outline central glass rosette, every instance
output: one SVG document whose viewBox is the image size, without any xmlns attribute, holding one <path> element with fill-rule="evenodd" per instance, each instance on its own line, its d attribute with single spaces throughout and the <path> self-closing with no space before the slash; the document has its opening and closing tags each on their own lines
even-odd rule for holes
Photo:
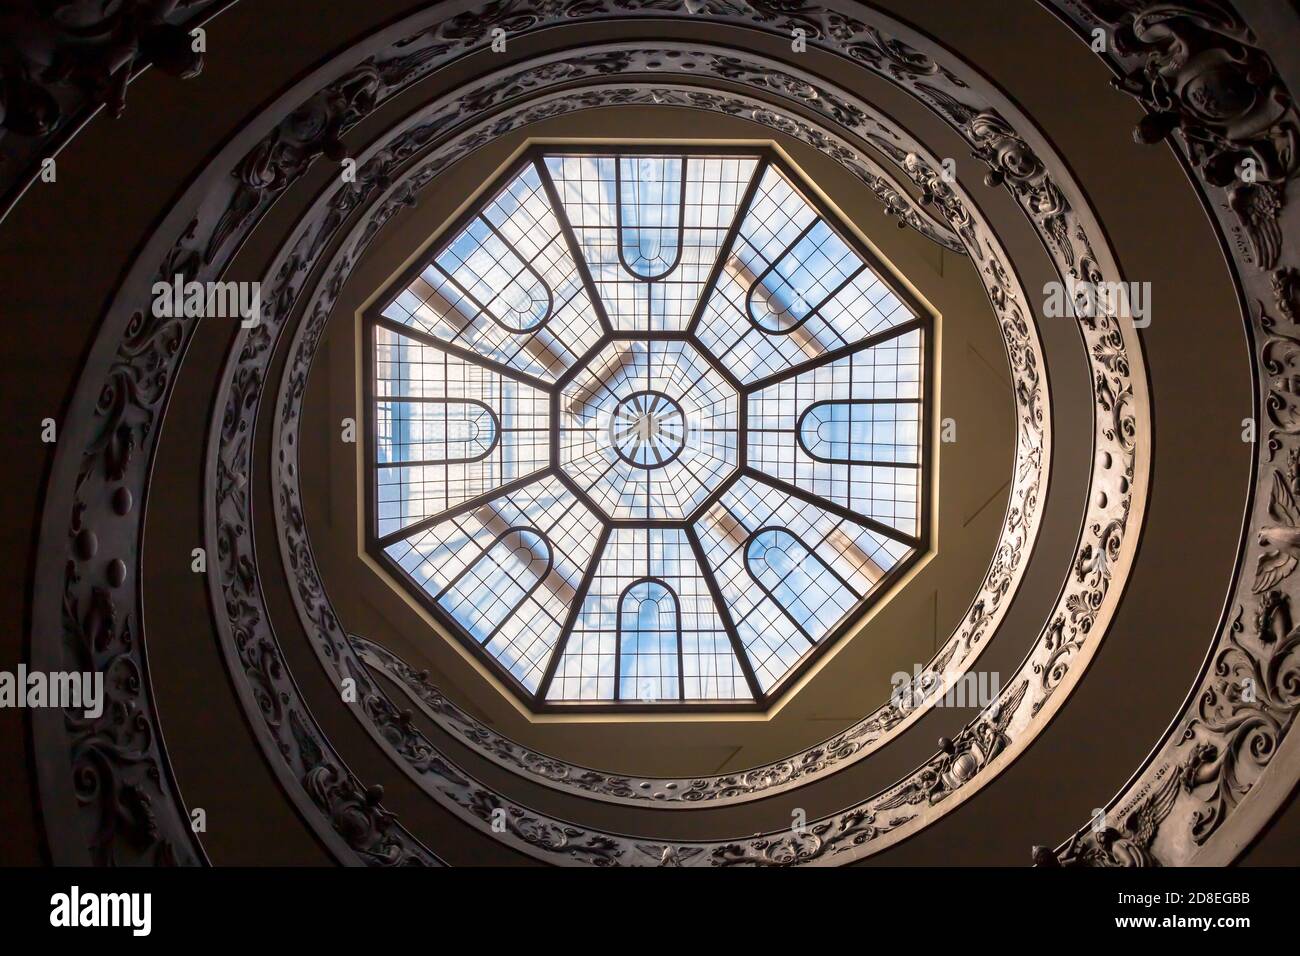
<svg viewBox="0 0 1300 956">
<path fill-rule="evenodd" d="M 560 463 L 564 470 L 612 520 L 685 520 L 717 486 L 738 467 L 738 394 L 692 344 L 684 341 L 657 339 L 624 339 L 611 342 L 581 368 L 560 394 Z"/>
<path fill-rule="evenodd" d="M 660 392 L 644 391 L 622 400 L 615 412 L 610 425 L 610 439 L 617 452 L 625 461 L 644 468 L 661 467 L 676 459 L 685 446 L 686 429 L 685 416 L 679 404 Z"/>
</svg>

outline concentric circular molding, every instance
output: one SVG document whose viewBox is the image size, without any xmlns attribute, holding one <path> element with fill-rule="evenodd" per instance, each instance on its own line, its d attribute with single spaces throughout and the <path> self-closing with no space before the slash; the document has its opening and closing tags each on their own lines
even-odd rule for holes
<svg viewBox="0 0 1300 956">
<path fill-rule="evenodd" d="M 1065 667 L 1057 667 L 1050 677 L 1044 677 L 1042 681 L 1043 686 L 1048 688 L 1048 694 L 1058 686 L 1058 682 L 1064 673 Z M 1000 707 L 995 707 L 993 714 L 989 715 L 989 719 L 996 725 L 1000 725 L 1001 719 L 1008 716 L 1007 712 Z M 1015 697 L 1015 701 L 1018 706 L 1020 700 L 1024 697 L 1028 681 L 1020 685 L 1018 689 L 1019 693 Z M 978 758 L 971 758 L 969 751 L 964 757 L 964 766 L 968 768 L 971 767 L 971 762 Z M 308 310 L 315 314 L 321 311 L 319 304 Z M 1122 499 L 1124 489 L 1116 489 L 1116 496 Z M 536 822 L 535 818 L 527 817 L 527 822 L 533 826 Z M 584 843 L 582 851 L 585 855 L 589 848 L 589 844 Z M 1098 574 L 1096 581 L 1099 582 L 1105 576 L 1104 572 Z M 613 854 L 611 858 L 616 858 L 622 855 L 622 850 L 620 852 Z M 336 282 L 332 281 L 328 284 L 332 287 L 338 286 Z M 1119 555 L 1119 549 L 1117 548 L 1113 551 L 1118 558 Z M 1057 659 L 1059 663 L 1060 657 L 1059 648 L 1057 648 Z M 1064 652 L 1069 653 L 1073 652 L 1074 648 L 1071 648 Z M 1113 414 L 1115 409 L 1111 408 L 1107 410 Z M 1126 418 L 1126 413 L 1121 413 L 1121 418 Z M 721 858 L 715 855 L 715 863 Z M 527 813 L 520 808 L 521 814 Z M 585 835 L 580 831 L 576 831 L 580 835 Z M 349 256 L 354 255 L 349 249 Z M 1122 484 L 1127 479 L 1121 479 Z M 632 859 L 625 862 L 634 862 Z M 1114 529 L 1110 534 L 1114 535 Z"/>
<path fill-rule="evenodd" d="M 1016 382 L 1018 461 L 1000 542 L 982 587 L 961 625 L 932 661 L 929 670 L 939 676 L 939 686 L 953 686 L 973 661 L 1010 603 L 1036 533 L 1041 509 L 1040 491 L 1046 476 L 1049 441 L 1044 411 L 1049 405 L 1038 339 L 1017 305 L 1025 299 L 1017 284 L 997 285 L 997 279 L 1015 275 L 981 217 L 936 176 L 937 162 L 909 137 L 898 150 L 905 166 L 929 189 L 987 263 L 984 278 L 1000 318 Z M 418 691 L 421 706 L 448 731 L 476 747 L 484 757 L 548 785 L 615 802 L 655 801 L 664 806 L 684 807 L 752 800 L 812 782 L 862 759 L 911 725 L 937 697 L 929 686 L 930 694 L 900 694 L 836 737 L 779 761 L 736 774 L 690 779 L 637 779 L 576 767 L 525 748 L 476 722 L 435 690 Z M 289 453 L 278 462 L 277 518 L 287 574 L 297 585 L 292 589 L 302 622 L 328 660 L 347 654 L 346 640 L 316 572 L 304 525 L 294 457 Z M 296 448 L 302 390 L 323 322 L 333 302 L 318 292 L 290 350 L 290 367 L 282 386 L 273 447 Z M 697 88 L 674 89 L 657 85 L 639 89 L 640 101 L 738 110 L 734 97 L 709 96 Z M 364 238 L 350 241 L 343 262 L 355 262 L 376 227 L 369 224 L 353 229 Z M 259 380 L 267 357 L 250 352 L 237 380 Z M 774 62 L 754 62 L 748 70 L 766 83 L 780 74 Z M 335 263 L 320 287 L 331 295 L 342 286 L 343 274 Z M 224 472 L 246 468 L 240 450 L 232 447 L 220 467 Z M 456 101 L 435 111 L 429 123 L 443 125 L 442 115 L 456 115 L 462 107 Z M 246 397 L 245 412 L 229 407 L 252 427 L 256 397 Z M 233 532 L 248 525 L 252 516 L 234 511 L 227 525 Z M 779 107 L 755 101 L 745 108 L 764 118 Z M 801 80 L 798 85 L 814 102 L 822 97 L 822 88 Z M 586 89 L 576 94 L 578 106 L 591 105 L 597 91 Z M 640 51 L 645 60 L 667 60 L 673 51 Z M 606 96 L 627 103 L 632 91 L 620 86 Z M 833 152 L 841 162 L 851 162 L 853 152 L 841 144 Z M 531 108 L 550 116 L 556 108 L 549 100 Z M 729 75 L 735 76 L 741 61 L 728 54 Z M 398 197 L 410 195 L 399 181 L 390 188 Z M 580 64 L 570 55 L 565 61 L 571 71 Z M 824 143 L 830 134 L 818 131 L 815 140 Z M 877 114 L 870 124 L 891 124 Z M 605 63 L 604 53 L 595 52 L 594 62 Z M 692 74 L 698 74 L 699 62 L 691 60 Z M 863 103 L 853 109 L 867 117 Z M 894 130 L 891 141 L 905 135 Z"/>
<path fill-rule="evenodd" d="M 122 301 L 147 302 L 142 285 L 154 271 L 139 265 L 128 279 L 106 322 L 106 331 L 90 357 L 86 378 L 77 391 L 81 398 L 105 397 L 95 421 L 72 423 L 72 453 L 63 442 L 55 462 L 42 541 L 66 539 L 68 516 L 72 516 L 71 538 L 77 542 L 76 554 L 85 562 L 98 553 L 102 537 L 83 523 L 83 515 L 96 518 L 100 511 L 68 508 L 73 497 L 101 491 L 120 513 L 133 514 L 134 500 L 116 493 L 138 478 L 140 455 L 132 454 L 142 427 L 153 420 L 165 402 L 172 364 L 182 350 L 189 330 L 181 323 L 160 328 L 139 317 L 130 325 L 130 309 Z M 1082 544 L 1076 576 L 1093 579 L 1091 595 L 1098 599 L 1074 605 L 1075 617 L 1064 613 L 1047 631 L 1038 648 L 1049 651 L 1047 658 L 1036 662 L 1032 673 L 1041 680 L 1018 685 L 953 745 L 954 754 L 939 755 L 927 769 L 932 783 L 914 803 L 906 796 L 898 806 L 915 807 L 918 803 L 941 802 L 950 807 L 976 789 L 1023 746 L 1031 712 L 1049 716 L 1064 695 L 1053 697 L 1051 693 L 1074 682 L 1104 629 L 1132 554 L 1129 545 L 1140 521 L 1141 497 L 1139 493 L 1116 526 L 1109 522 L 1087 532 L 1096 538 Z M 984 110 L 966 106 L 967 116 L 949 104 L 941 107 L 1008 182 L 1014 194 L 1040 226 L 1046 218 L 1071 220 L 1083 210 L 1067 181 L 1050 176 L 1040 157 L 1052 158 L 1037 133 L 1021 127 L 1016 133 L 1003 119 L 989 113 L 995 105 L 1004 116 L 1016 114 L 978 79 L 971 76 L 956 104 L 991 97 Z M 146 787 L 163 798 L 159 805 L 163 815 L 156 828 L 141 828 L 142 844 L 154 853 L 162 844 L 186 857 L 196 850 L 166 774 L 164 760 L 155 738 L 143 740 L 142 756 L 131 763 L 140 774 L 132 784 L 123 774 L 108 779 L 96 772 L 94 780 L 117 787 Z M 1139 392 L 1114 392 L 1114 368 L 1101 384 L 1108 393 L 1099 396 L 1099 426 L 1120 448 L 1120 457 L 1098 464 L 1121 465 L 1119 471 L 1128 471 L 1130 459 L 1136 467 L 1131 474 L 1112 477 L 1106 490 L 1118 492 L 1120 479 L 1132 482 L 1126 491 L 1145 481 L 1145 451 L 1136 439 L 1144 422 L 1145 396 Z M 859 837 L 876 847 L 927 813 L 922 811 L 886 836 L 868 818 L 908 790 L 887 793 L 866 807 L 856 808 L 856 826 L 845 815 L 815 824 L 805 846 L 767 847 L 759 857 L 798 860 L 821 856 Z M 34 606 L 38 622 L 53 612 L 55 622 L 69 605 L 74 619 L 85 625 L 72 636 L 84 638 L 92 600 L 105 601 L 93 593 L 100 586 L 75 572 L 64 579 L 55 566 L 52 578 L 38 570 Z M 147 261 L 163 261 L 164 275 L 179 264 L 204 275 L 214 275 L 215 252 L 229 251 L 227 242 L 236 226 L 243 226 L 278 189 L 262 186 L 251 205 L 227 220 L 225 231 L 219 222 L 213 244 L 206 244 L 206 254 L 195 251 L 194 245 L 181 244 L 177 258 L 165 259 L 166 244 L 157 238 L 146 251 Z M 881 60 L 879 34 L 871 33 L 878 63 L 887 63 L 886 72 L 902 72 L 901 81 L 919 69 L 929 71 L 932 62 L 916 50 L 934 51 L 934 44 L 875 15 L 869 16 L 889 36 L 904 36 L 906 43 L 886 43 L 888 55 Z M 1092 329 L 1085 328 L 1085 337 L 1115 364 L 1124 363 L 1123 350 L 1135 344 L 1132 331 L 1100 319 Z M 341 112 L 373 93 L 381 83 L 355 77 L 334 89 Z M 856 33 L 843 17 L 820 9 L 813 18 L 831 21 L 832 32 L 817 31 L 814 39 L 843 47 Z M 59 775 L 68 771 L 44 764 L 40 770 L 43 791 L 55 813 L 72 791 L 59 783 Z M 1085 276 L 1114 281 L 1119 273 L 1096 241 L 1091 250 L 1100 252 L 1100 261 L 1090 257 L 1072 260 Z M 140 674 L 144 658 L 134 642 L 109 622 L 109 633 L 91 635 L 106 639 L 102 646 L 132 649 L 123 660 Z M 58 743 L 62 729 L 47 720 L 34 725 L 40 754 L 69 753 L 69 747 L 47 747 L 43 744 Z M 83 838 L 90 831 L 69 826 L 63 848 L 82 859 L 92 842 Z M 190 212 L 198 204 L 177 208 L 165 226 L 172 236 L 183 235 Z M 147 694 L 137 682 L 130 689 L 131 707 L 145 705 L 141 718 L 146 729 L 152 726 Z M 756 848 L 752 845 L 743 849 L 705 854 L 709 861 L 749 860 Z M 137 529 L 113 533 L 113 544 L 129 544 L 116 552 L 133 558 L 136 553 L 130 537 Z M 103 812 L 91 793 L 86 795 L 80 817 L 90 821 Z M 73 602 L 50 601 L 53 581 L 62 581 Z M 1031 683 L 1041 683 L 1049 692 L 1032 705 L 1025 697 Z M 63 649 L 41 645 L 38 652 L 57 665 Z M 799 18 L 761 15 L 764 19 L 783 26 L 804 20 L 802 12 Z M 1278 302 L 1293 303 L 1293 290 L 1286 285 L 1284 272 Z M 132 383 L 148 382 L 143 397 L 122 390 Z M 150 452 L 153 433 L 145 427 L 140 452 Z M 53 552 L 58 565 L 57 548 L 41 548 L 43 570 L 51 570 L 46 556 Z M 1048 248 L 1059 261 L 1065 261 L 1061 247 L 1048 240 Z M 300 166 L 316 154 L 310 148 L 305 156 L 291 157 L 291 163 Z M 372 799 L 357 806 L 369 808 L 368 822 L 378 812 Z M 1083 222 L 1084 236 L 1097 236 L 1094 222 Z M 123 825 L 115 822 L 107 839 L 114 842 Z M 1289 441 L 1289 431 L 1279 425 L 1279 441 Z M 493 25 L 489 18 L 481 18 L 484 32 Z M 1066 241 L 1088 243 L 1066 232 Z M 129 332 L 125 345 L 119 342 L 121 330 Z M 1255 514 L 1256 522 L 1270 521 L 1266 514 Z M 94 618 L 96 628 L 102 626 L 103 615 Z M 1276 617 L 1269 617 L 1271 626 L 1281 626 Z M 248 143 L 251 137 L 240 137 L 236 143 Z M 945 80 L 956 76 L 944 68 Z M 113 355 L 120 352 L 120 358 L 115 369 Z M 1076 631 L 1081 614 L 1085 627 Z M 402 55 L 415 55 L 408 45 Z M 1118 493 L 1111 501 L 1128 499 Z M 63 633 L 57 626 L 46 633 Z M 1289 592 L 1279 594 L 1289 602 Z"/>
<path fill-rule="evenodd" d="M 974 788 L 964 787 L 997 758 L 1010 758 L 1012 739 L 1006 732 L 1017 708 L 1026 703 L 1031 712 L 1020 715 L 1024 725 L 1030 724 L 1061 686 L 1072 683 L 1065 658 L 1087 649 L 1083 633 L 1066 648 L 1050 642 L 1035 666 L 1037 691 L 1029 696 L 1030 678 L 1015 677 L 1010 689 L 963 737 L 961 751 L 935 758 L 960 769 L 938 774 L 930 767 L 877 798 L 880 810 L 929 802 L 927 810 L 899 811 L 888 828 L 876 828 L 873 813 L 863 805 L 814 825 L 807 837 L 816 849 L 791 848 L 790 840 L 804 840 L 804 836 L 775 835 L 734 844 L 704 844 L 674 848 L 705 863 L 759 862 L 772 855 L 794 854 L 784 862 L 824 862 L 833 856 L 841 863 L 881 848 L 901 837 L 907 830 L 960 803 Z M 509 842 L 536 854 L 570 862 L 644 864 L 659 861 L 659 854 L 646 851 L 647 844 L 545 818 L 503 800 L 507 807 Z M 1125 445 L 1134 428 L 1128 412 L 1106 403 L 1101 421 L 1113 424 L 1117 413 L 1124 428 L 1108 433 L 1114 457 L 1099 459 L 1103 471 L 1122 461 L 1123 474 L 1110 480 L 1109 494 L 1095 496 L 1098 522 L 1089 521 L 1099 534 L 1104 526 L 1110 540 L 1105 549 L 1119 567 L 1126 557 L 1118 543 L 1126 522 L 1105 512 L 1107 505 L 1127 516 L 1133 476 L 1131 463 L 1138 447 Z M 450 797 L 453 807 L 486 827 L 488 819 L 478 785 L 457 779 L 455 792 L 449 793 L 447 779 L 438 775 L 422 781 L 428 791 L 445 804 Z M 1061 599 L 1104 610 L 1112 566 L 1092 561 L 1093 573 L 1080 573 L 1077 587 Z M 1103 381 L 1113 394 L 1129 396 L 1130 389 L 1120 372 L 1117 387 Z M 329 289 L 338 287 L 336 273 L 327 269 Z M 407 729 L 407 736 L 419 740 L 421 753 L 428 743 Z M 312 315 L 322 311 L 319 301 L 308 308 Z M 1095 325 L 1103 327 L 1112 320 L 1102 316 Z M 569 834 L 556 846 L 557 833 Z M 355 259 L 356 252 L 349 247 L 347 257 Z M 565 68 L 575 68 L 572 55 Z M 408 767 L 418 780 L 417 767 Z M 713 852 L 699 856 L 706 847 Z"/>
<path fill-rule="evenodd" d="M 940 652 L 939 667 L 946 675 L 961 674 L 963 661 L 968 666 L 972 649 L 990 629 L 1014 584 L 1036 519 L 1044 446 L 1040 416 L 1048 401 L 1042 393 L 1037 346 L 1028 325 L 1020 321 L 1017 293 L 997 288 L 990 291 L 1003 313 L 1021 400 L 1021 464 L 1008 518 L 1008 532 L 981 595 L 959 634 Z M 602 778 L 585 773 L 568 774 L 588 795 L 678 801 L 682 804 L 752 799 L 810 781 L 841 768 L 880 744 L 890 732 L 897 732 L 924 710 L 906 696 L 885 705 L 877 714 L 824 745 L 748 774 L 690 781 L 657 781 L 628 793 L 624 777 Z M 293 474 L 281 463 L 281 530 L 287 537 L 288 572 L 299 581 L 294 593 L 325 599 L 301 527 L 301 506 Z M 508 766 L 520 766 L 549 780 L 564 765 L 520 750 L 512 743 L 489 733 L 490 753 Z M 345 651 L 335 615 L 328 604 L 298 602 L 310 633 L 329 635 L 331 656 Z M 276 447 L 292 448 L 295 444 L 299 389 L 291 385 L 281 398 L 281 431 L 273 440 Z M 310 357 L 298 342 L 291 350 L 292 369 L 285 379 L 290 383 L 304 380 Z M 973 236 L 978 230 L 968 214 L 934 175 L 933 188 L 958 210 L 954 217 Z M 328 313 L 328 303 L 313 302 L 307 309 L 314 318 L 298 335 L 313 344 L 319 334 L 315 317 Z M 646 101 L 673 99 L 674 91 L 658 86 L 642 91 Z M 253 380 L 259 376 L 258 358 L 252 356 L 237 378 Z M 677 95 L 681 103 L 703 107 L 708 101 L 699 91 Z M 460 724 L 467 741 L 482 739 L 482 727 Z M 338 271 L 330 269 L 323 287 L 336 290 L 341 281 Z M 756 76 L 771 77 L 773 66 L 759 63 L 752 68 Z M 229 527 L 237 529 L 246 518 L 232 516 Z M 435 125 L 443 112 L 458 112 L 459 106 L 435 112 Z M 223 470 L 243 468 L 241 463 L 225 462 Z M 1005 274 L 1010 268 L 1003 265 L 989 274 Z M 391 188 L 405 196 L 402 183 Z M 367 225 L 362 232 L 371 236 L 375 229 Z M 728 57 L 734 75 L 737 60 Z M 566 62 L 572 70 L 576 61 L 570 56 Z M 349 251 L 348 257 L 354 261 L 360 253 Z M 592 53 L 596 62 L 604 62 L 600 54 Z M 617 101 L 627 99 L 621 89 Z"/>
<path fill-rule="evenodd" d="M 679 401 L 664 393 L 649 389 L 640 389 L 619 399 L 614 411 L 610 414 L 607 428 L 609 444 L 623 462 L 632 467 L 648 471 L 673 466 L 687 446 L 687 417 Z"/>
<path fill-rule="evenodd" d="M 390 747 L 414 779 L 445 806 L 486 830 L 493 807 L 508 807 L 508 843 L 546 859 L 562 862 L 620 862 L 645 864 L 658 859 L 642 852 L 634 841 L 545 818 L 489 792 L 459 771 L 450 770 L 444 757 L 429 760 L 431 744 L 401 719 L 398 711 L 371 686 L 360 669 L 338 663 L 348 650 L 319 582 L 305 541 L 301 507 L 296 495 L 282 490 L 277 496 L 284 508 L 282 525 L 293 574 L 306 574 L 292 592 L 312 596 L 305 606 L 308 629 L 323 660 L 337 677 L 353 676 L 362 692 L 358 707 L 371 719 L 365 723 L 377 740 Z M 384 167 L 375 170 L 364 157 L 360 166 L 363 176 L 393 180 L 386 204 L 356 230 L 360 237 L 344 246 L 324 271 L 317 295 L 306 307 L 307 320 L 299 334 L 309 348 L 294 347 L 281 410 L 291 409 L 305 375 L 304 352 L 308 362 L 344 274 L 383 221 L 412 196 L 410 185 Z M 228 606 L 239 610 L 233 633 L 242 633 L 251 628 L 269 636 L 258 643 L 272 640 L 255 578 L 231 577 L 227 580 Z M 217 483 L 207 497 L 221 508 L 219 531 L 208 531 L 213 540 L 240 540 L 251 518 L 239 498 Z M 259 367 L 270 344 L 259 339 L 252 348 L 237 348 L 225 375 L 227 383 L 260 381 Z M 255 415 L 255 394 L 232 392 L 222 429 L 229 435 L 245 435 Z M 220 462 L 208 474 L 244 474 L 250 463 L 242 441 L 222 443 Z M 999 287 L 994 294 L 1019 337 L 1029 334 L 1029 325 L 1014 320 L 1021 315 L 1011 293 Z M 529 115 L 554 115 L 552 102 L 520 109 L 520 116 L 508 123 L 499 117 L 484 121 L 497 130 L 525 124 Z M 270 299 L 285 305 L 263 321 L 262 330 L 278 330 L 297 295 L 275 290 Z M 448 163 L 440 154 L 408 174 L 423 185 Z M 291 267 L 287 251 L 268 271 L 271 276 L 302 277 L 307 270 Z M 320 248 L 320 239 L 304 229 L 285 248 Z M 580 108 L 602 102 L 593 90 L 568 94 Z M 1024 394 L 1037 395 L 1037 365 L 1024 371 Z M 275 446 L 290 450 L 297 444 L 291 432 L 274 439 Z M 628 102 L 627 90 L 613 87 L 614 102 Z M 458 156 L 464 145 L 458 137 L 448 148 Z M 373 152 L 380 158 L 390 154 L 386 144 Z M 289 412 L 289 425 L 296 428 L 296 412 Z M 477 126 L 465 134 L 473 142 Z M 1023 358 L 1029 353 L 1019 348 L 1016 355 Z M 1008 267 L 991 271 L 1004 275 Z M 282 468 L 281 478 L 293 472 Z M 228 626 L 219 618 L 219 630 Z M 656 89 L 645 90 L 648 99 Z"/>
</svg>

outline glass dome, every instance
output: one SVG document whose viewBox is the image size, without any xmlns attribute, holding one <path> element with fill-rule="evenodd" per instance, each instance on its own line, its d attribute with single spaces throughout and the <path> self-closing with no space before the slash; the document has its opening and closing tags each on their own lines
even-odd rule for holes
<svg viewBox="0 0 1300 956">
<path fill-rule="evenodd" d="M 507 170 L 366 316 L 368 540 L 372 555 L 535 710 L 579 707 L 749 709 L 764 707 L 887 590 L 927 546 L 929 315 L 891 282 L 871 254 L 773 151 L 757 148 L 608 146 L 533 147 Z"/>
</svg>

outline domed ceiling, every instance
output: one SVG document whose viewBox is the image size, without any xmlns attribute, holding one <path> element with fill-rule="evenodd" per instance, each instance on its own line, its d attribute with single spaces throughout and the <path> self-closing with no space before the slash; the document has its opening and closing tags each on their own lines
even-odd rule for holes
<svg viewBox="0 0 1300 956">
<path fill-rule="evenodd" d="M 30 568 L 4 583 L 24 618 L 2 640 L 28 674 L 82 674 L 104 706 L 9 706 L 10 674 L 0 669 L 0 738 L 11 805 L 0 852 L 69 864 L 335 863 L 348 865 L 837 866 L 866 862 L 1115 867 L 1294 861 L 1299 752 L 1300 214 L 1295 10 L 1249 0 L 1049 0 L 1021 4 L 830 0 L 460 0 L 319 5 L 290 32 L 254 4 L 144 4 L 18 3 L 0 34 L 0 236 L 13 275 L 6 313 L 40 339 L 7 368 L 13 543 L 31 542 Z M 157 286 L 205 288 L 194 309 L 159 309 Z M 1068 913 L 1051 904 L 1038 912 L 1055 934 Z M 250 315 L 207 306 L 249 300 Z"/>
<path fill-rule="evenodd" d="M 763 705 L 882 594 L 926 547 L 925 438 L 929 315 L 886 282 L 869 252 L 801 189 L 790 166 L 768 151 L 680 147 L 646 149 L 536 147 L 504 173 L 371 313 L 366 334 L 372 433 L 369 505 L 372 553 L 535 707 L 611 702 L 652 706 Z"/>
</svg>

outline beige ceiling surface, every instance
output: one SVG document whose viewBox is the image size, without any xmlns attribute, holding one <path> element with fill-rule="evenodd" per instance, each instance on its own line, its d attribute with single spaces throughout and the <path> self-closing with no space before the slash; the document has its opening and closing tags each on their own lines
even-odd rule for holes
<svg viewBox="0 0 1300 956">
<path fill-rule="evenodd" d="M 587 717 L 575 727 L 568 716 L 525 717 L 441 633 L 370 564 L 357 557 L 356 447 L 322 439 L 324 422 L 342 418 L 356 401 L 355 310 L 439 230 L 450 214 L 490 178 L 489 173 L 522 142 L 517 137 L 444 174 L 413 211 L 394 222 L 355 271 L 333 317 L 308 387 L 305 408 L 304 457 L 317 452 L 329 457 L 329 474 L 303 472 L 304 504 L 325 581 L 345 626 L 391 648 L 417 667 L 430 669 L 434 682 L 478 716 L 517 739 L 579 763 L 653 774 L 701 774 L 741 768 L 816 742 L 869 712 L 889 698 L 891 675 L 925 665 L 966 609 L 986 569 L 1003 515 L 1014 451 L 1013 408 L 1006 357 L 990 306 L 967 261 L 892 223 L 876 200 L 846 170 L 802 144 L 782 138 L 777 141 L 850 222 L 938 312 L 936 416 L 956 418 L 958 441 L 938 445 L 934 552 L 867 621 L 864 627 L 827 655 L 807 680 L 765 715 L 620 718 Z M 618 108 L 550 121 L 528 130 L 535 139 L 652 137 L 675 142 L 710 137 L 754 141 L 763 131 L 750 122 L 685 110 Z M 646 720 L 657 726 L 647 735 Z"/>
</svg>

